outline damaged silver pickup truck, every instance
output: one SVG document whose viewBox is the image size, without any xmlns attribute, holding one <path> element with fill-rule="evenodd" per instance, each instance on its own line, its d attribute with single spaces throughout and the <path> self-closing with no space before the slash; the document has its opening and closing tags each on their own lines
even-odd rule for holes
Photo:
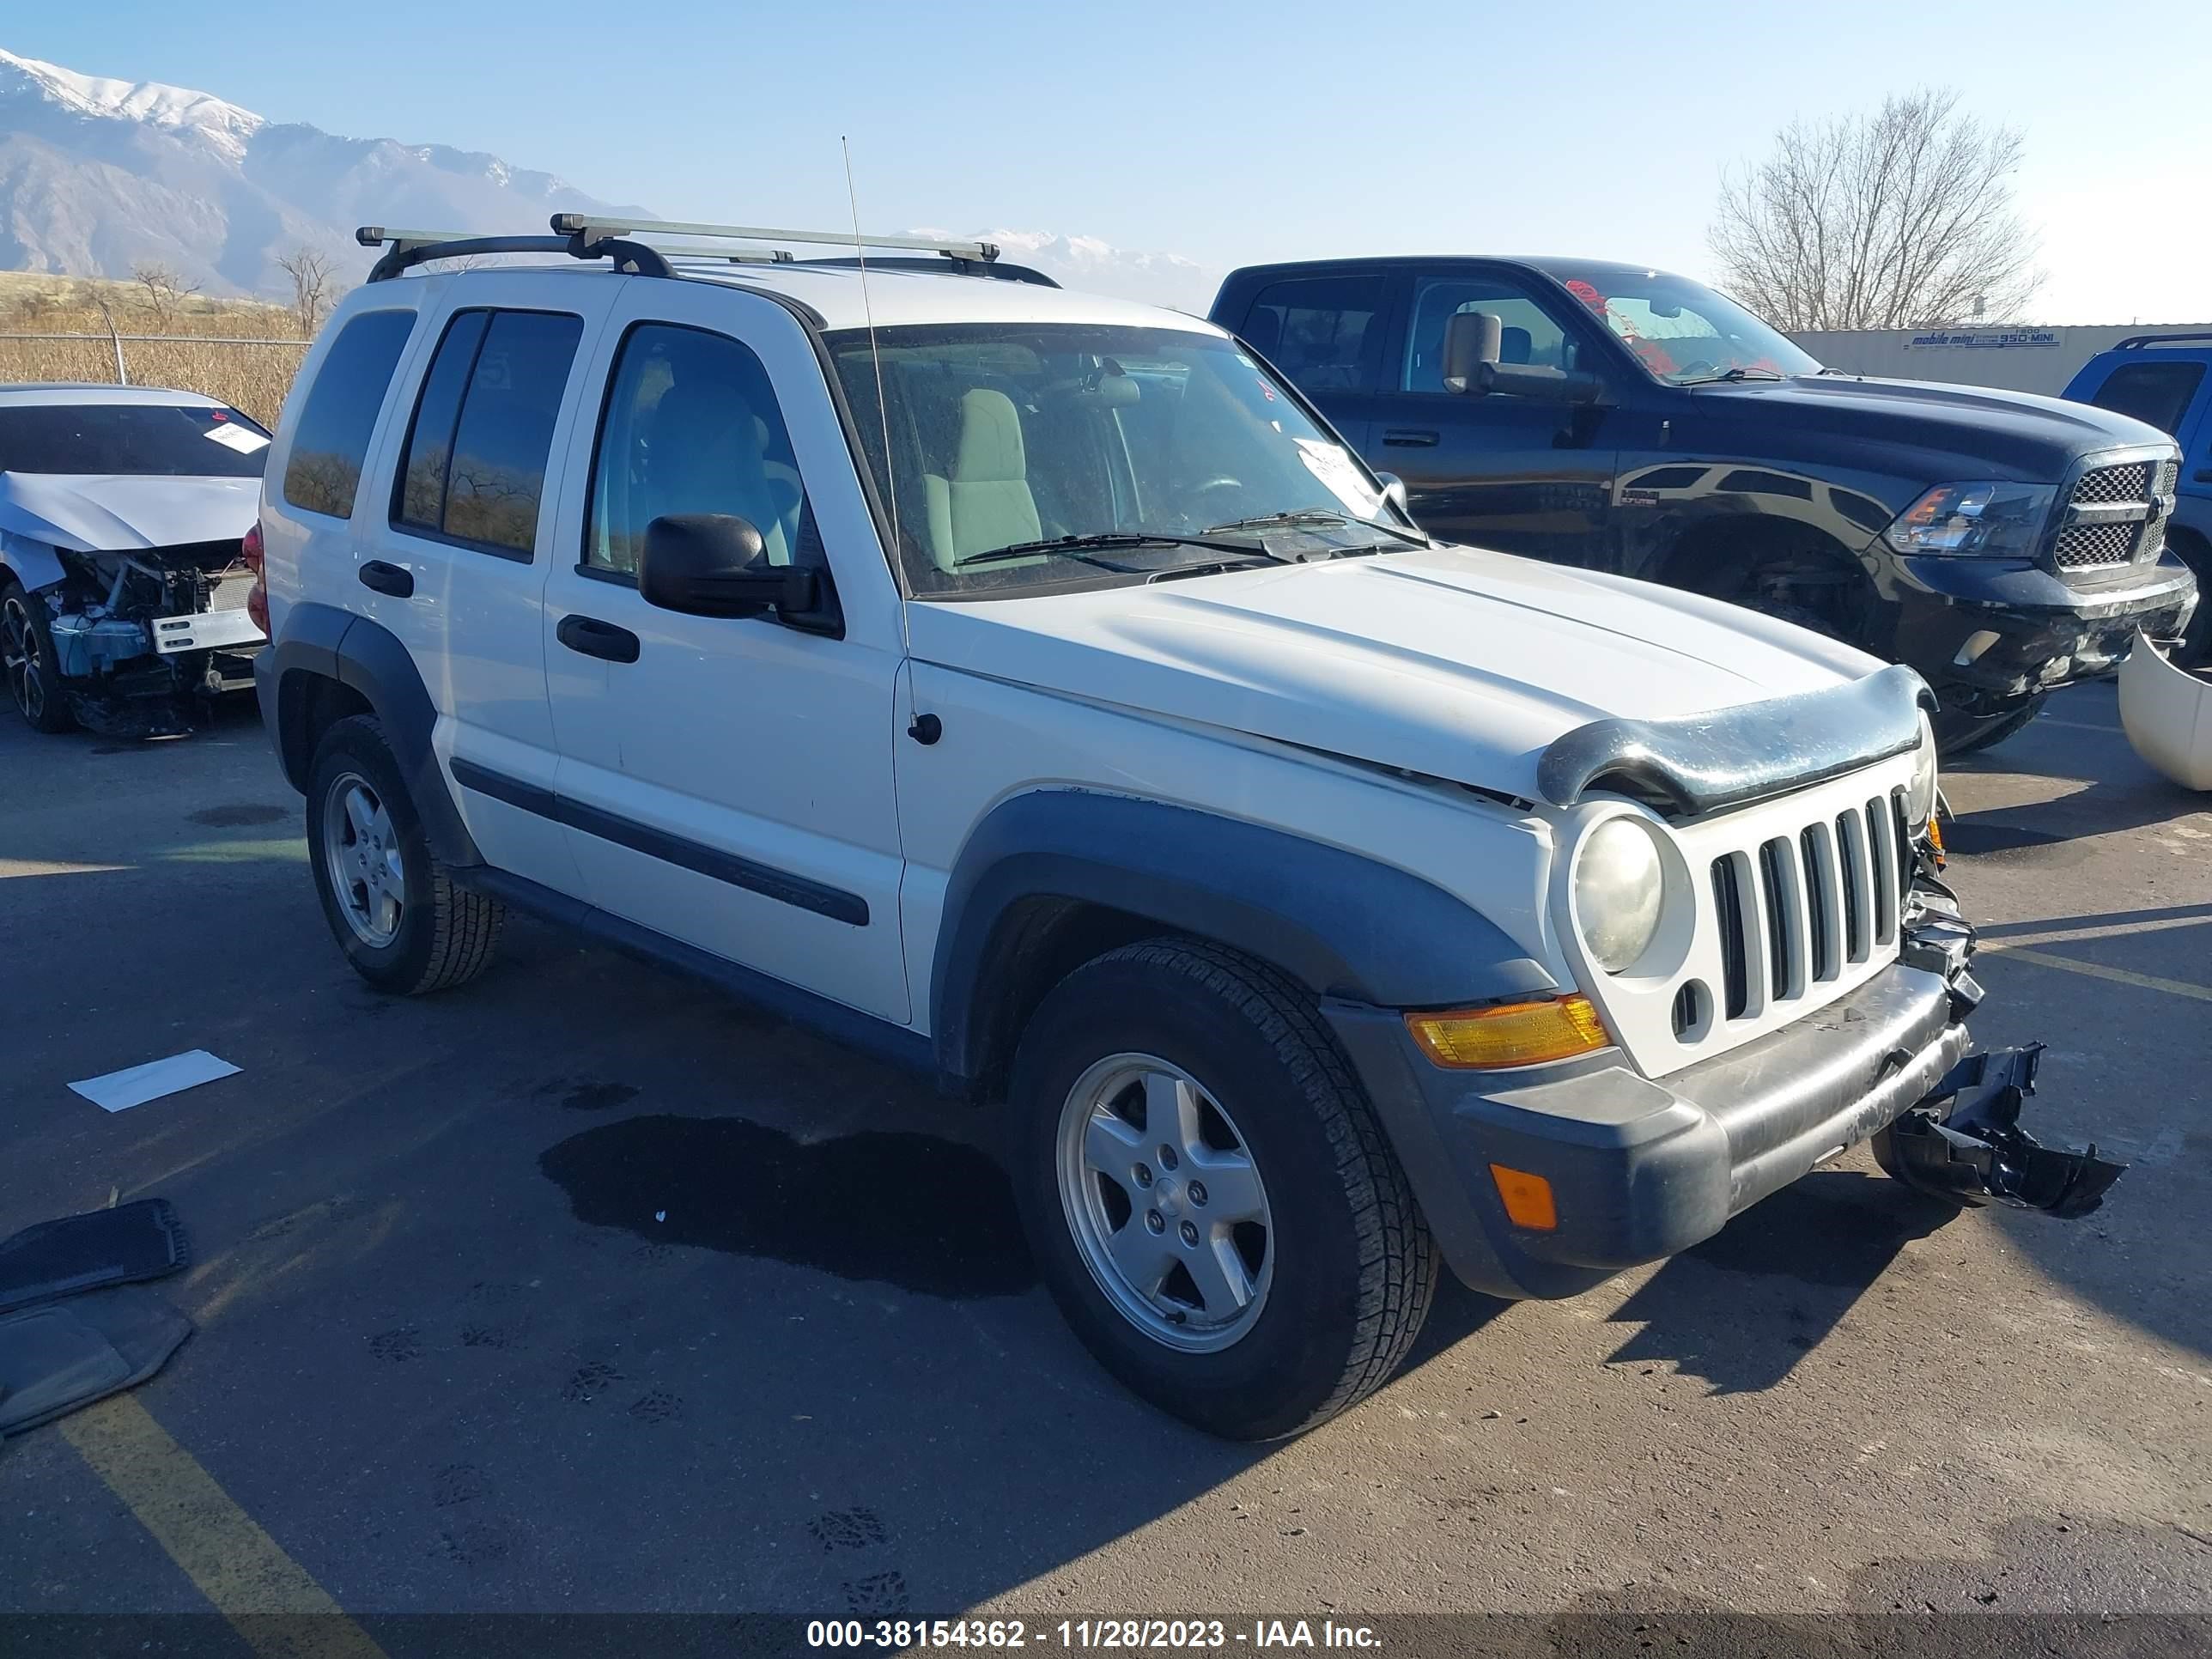
<svg viewBox="0 0 2212 1659">
<path fill-rule="evenodd" d="M 106 736 L 135 738 L 187 731 L 200 701 L 252 685 L 252 659 L 267 641 L 264 622 L 249 610 L 252 532 L 269 433 L 240 411 L 189 392 L 98 386 L 35 385 L 0 387 L 0 645 L 9 694 L 33 729 L 55 733 L 79 726 Z"/>
</svg>

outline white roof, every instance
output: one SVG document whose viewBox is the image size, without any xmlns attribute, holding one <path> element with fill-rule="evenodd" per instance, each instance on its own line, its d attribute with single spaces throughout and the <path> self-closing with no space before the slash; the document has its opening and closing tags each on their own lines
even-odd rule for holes
<svg viewBox="0 0 2212 1659">
<path fill-rule="evenodd" d="M 770 289 L 809 306 L 830 331 L 865 326 L 870 314 L 879 329 L 913 324 L 974 322 L 1066 322 L 1221 332 L 1203 319 L 1161 307 L 1032 283 L 870 264 L 866 305 L 858 267 L 795 262 L 774 264 L 678 264 L 684 276 Z"/>
<path fill-rule="evenodd" d="M 201 393 L 159 387 L 119 386 L 101 383 L 45 383 L 0 384 L 0 407 L 40 406 L 126 405 L 205 408 L 227 406 Z"/>
</svg>

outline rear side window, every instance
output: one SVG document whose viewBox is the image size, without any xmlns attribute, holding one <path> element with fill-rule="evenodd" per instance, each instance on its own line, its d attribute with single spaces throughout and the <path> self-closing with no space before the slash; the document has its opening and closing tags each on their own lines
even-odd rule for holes
<svg viewBox="0 0 2212 1659">
<path fill-rule="evenodd" d="M 2095 405 L 2149 423 L 2178 437 L 2183 420 L 2192 404 L 2206 370 L 2203 362 L 2177 361 L 2126 363 L 2113 371 L 2092 400 Z"/>
<path fill-rule="evenodd" d="M 411 310 L 365 312 L 349 321 L 332 344 L 308 393 L 294 437 L 283 483 L 283 499 L 295 507 L 340 518 L 349 517 L 378 414 L 416 317 Z"/>
<path fill-rule="evenodd" d="M 394 524 L 526 562 L 532 556 L 552 434 L 581 331 L 581 319 L 568 313 L 471 311 L 456 313 L 441 340 L 419 396 L 395 493 Z"/>
<path fill-rule="evenodd" d="M 1299 278 L 1272 284 L 1257 294 L 1241 334 L 1244 340 L 1304 390 L 1314 393 L 1372 389 L 1372 362 L 1378 349 L 1383 283 L 1380 274 Z"/>
</svg>

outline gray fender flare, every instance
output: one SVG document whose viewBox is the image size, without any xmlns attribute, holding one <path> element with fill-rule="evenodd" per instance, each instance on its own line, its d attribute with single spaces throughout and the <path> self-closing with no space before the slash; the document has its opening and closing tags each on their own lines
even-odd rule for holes
<svg viewBox="0 0 2212 1659">
<path fill-rule="evenodd" d="M 1163 803 L 1084 791 L 1053 788 L 1014 796 L 991 811 L 973 830 L 951 873 L 935 951 L 931 991 L 932 1029 L 940 1069 L 953 1079 L 975 1080 L 987 1067 L 994 1026 L 981 1000 L 1006 939 L 1001 924 L 1027 899 L 1050 898 L 1093 903 L 1157 923 L 1162 931 L 1203 936 L 1269 962 L 1319 996 L 1393 1009 L 1462 1004 L 1556 990 L 1553 976 L 1492 921 L 1434 884 L 1395 866 L 1276 829 Z"/>
<path fill-rule="evenodd" d="M 287 777 L 304 793 L 314 758 L 308 741 L 309 695 L 315 678 L 337 682 L 361 694 L 381 724 L 434 855 L 449 867 L 470 867 L 483 862 L 454 801 L 432 745 L 437 711 L 408 649 L 397 635 L 376 623 L 330 605 L 300 602 L 287 611 L 282 632 L 257 665 L 257 680 L 263 690 L 264 714 Z"/>
</svg>

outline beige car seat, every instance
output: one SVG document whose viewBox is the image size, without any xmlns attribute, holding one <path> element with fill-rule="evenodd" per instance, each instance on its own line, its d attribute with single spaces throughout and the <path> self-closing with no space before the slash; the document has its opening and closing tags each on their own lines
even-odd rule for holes
<svg viewBox="0 0 2212 1659">
<path fill-rule="evenodd" d="M 1027 479 L 1024 439 L 1017 410 L 1006 394 L 988 387 L 972 387 L 960 397 L 960 436 L 947 474 L 923 474 L 929 551 L 940 568 L 951 569 L 962 556 L 1042 538 L 1041 519 Z"/>
</svg>

